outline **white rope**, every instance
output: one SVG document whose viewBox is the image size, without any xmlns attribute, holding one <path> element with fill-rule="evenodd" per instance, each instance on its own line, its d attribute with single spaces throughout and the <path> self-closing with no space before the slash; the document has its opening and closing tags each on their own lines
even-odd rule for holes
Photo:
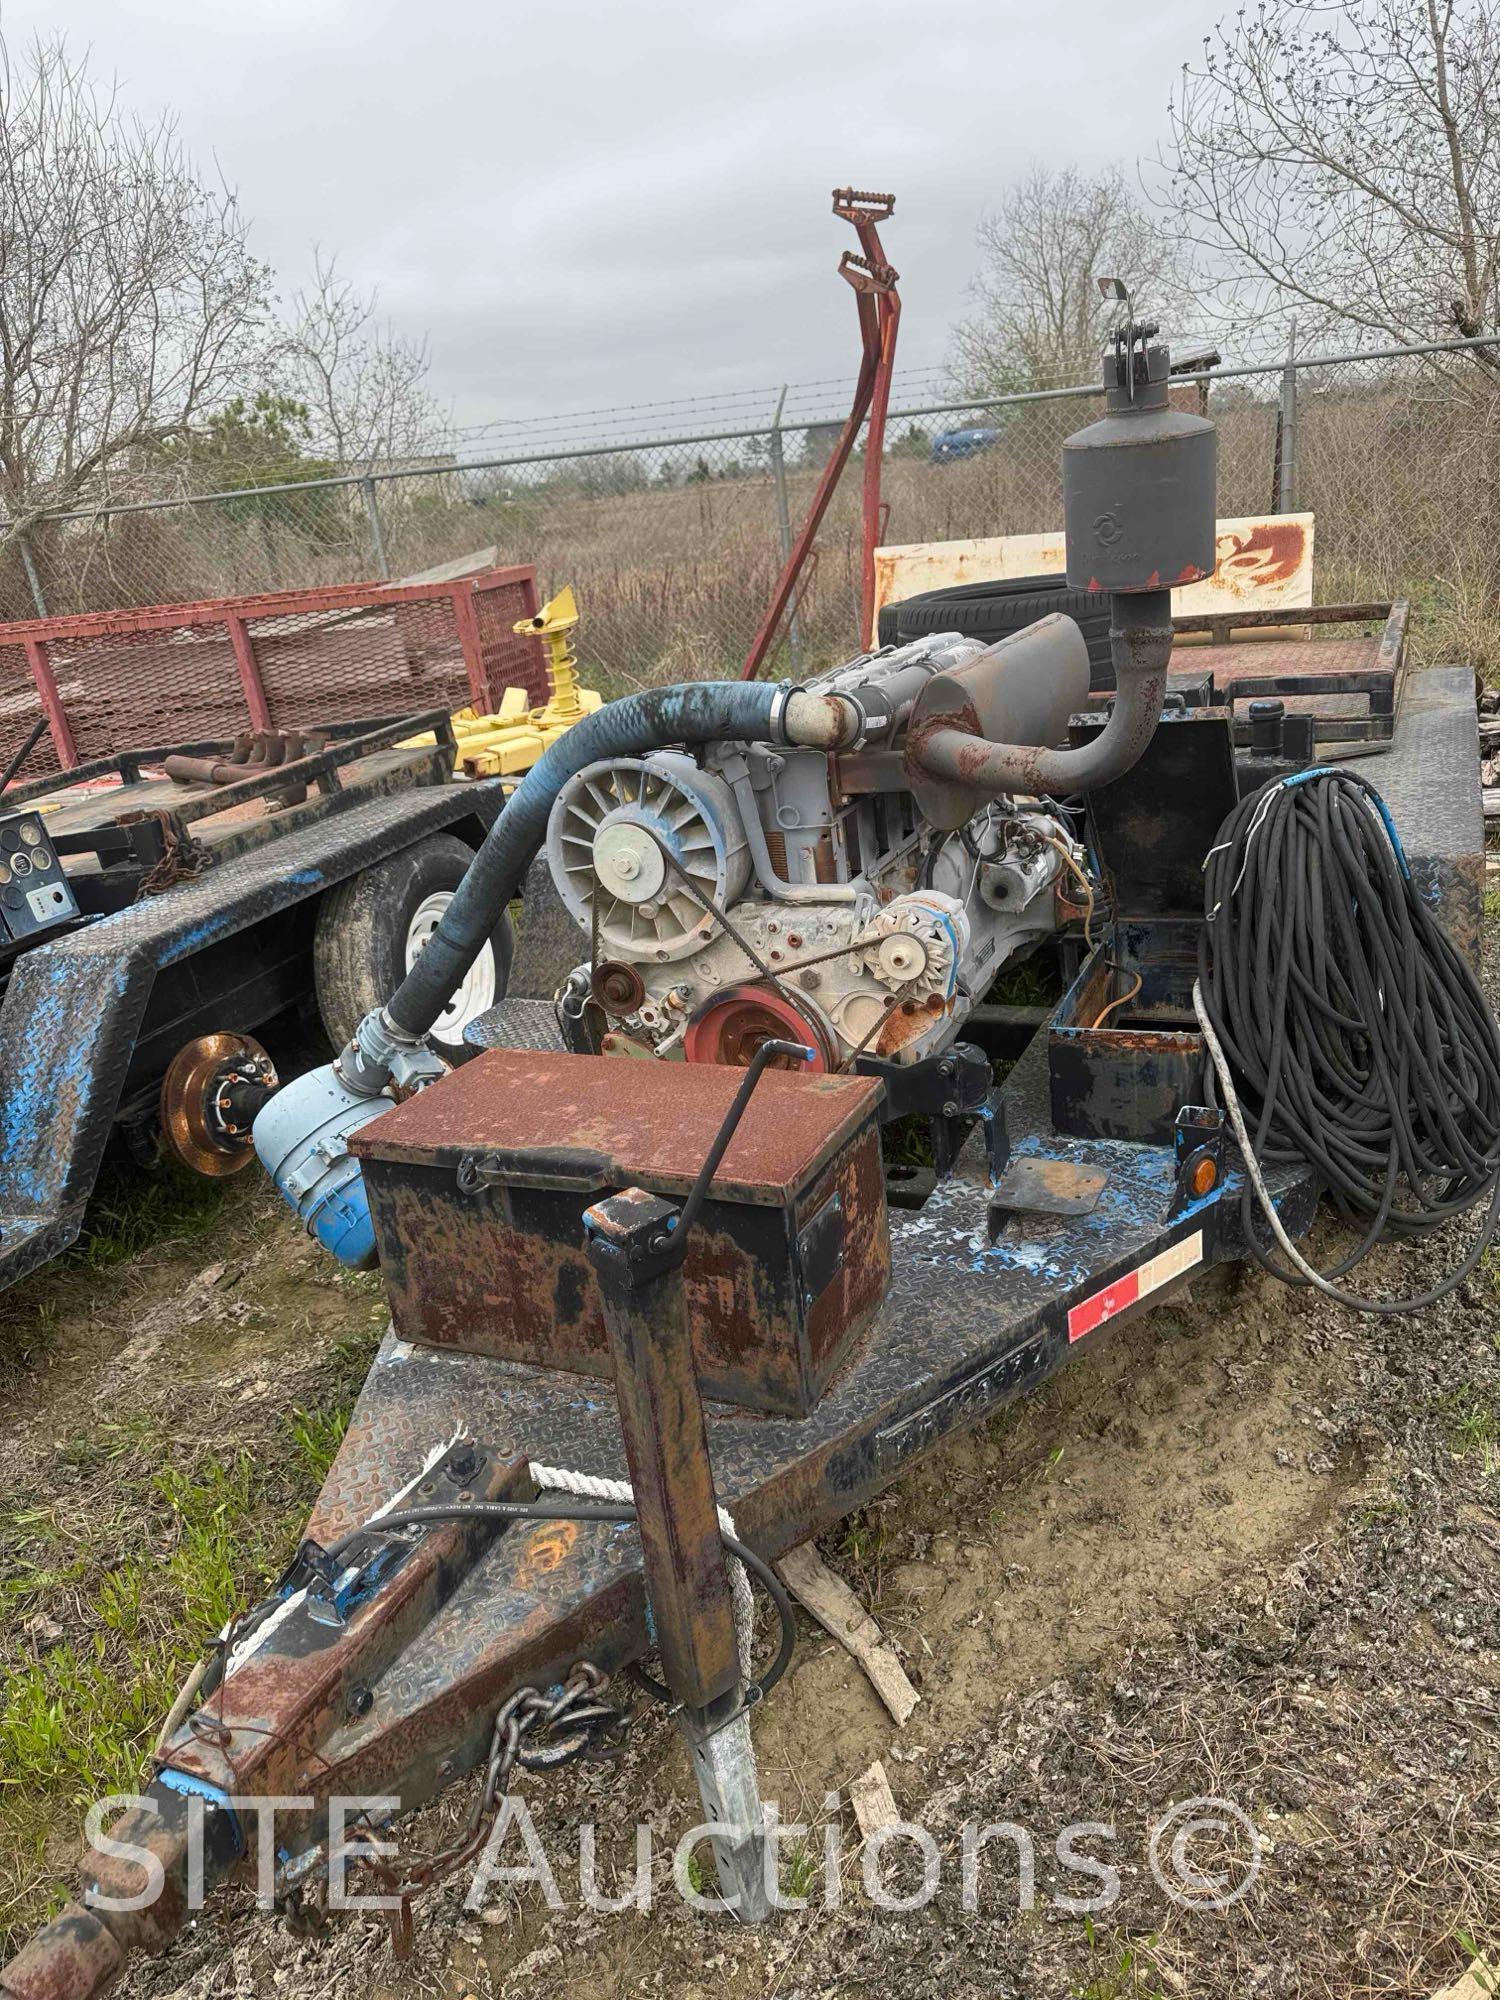
<svg viewBox="0 0 1500 2000">
<path fill-rule="evenodd" d="M 1279 1245 L 1297 1270 L 1317 1289 L 1346 1304 L 1347 1297 L 1305 1259 L 1283 1226 L 1251 1143 L 1227 1057 L 1206 1010 L 1199 981 L 1195 979 L 1192 991 L 1193 1008 L 1211 1058 L 1248 1177 L 1260 1207 Z"/>
<path fill-rule="evenodd" d="M 531 1462 L 529 1472 L 539 1488 L 560 1491 L 577 1497 L 633 1505 L 634 1491 L 629 1481 L 593 1475 Z M 736 1639 L 742 1678 L 747 1684 L 751 1678 L 755 1613 L 753 1592 L 743 1564 L 726 1551 L 731 1584 Z M 721 1531 L 738 1539 L 735 1523 L 727 1509 L 719 1505 L 717 1513 Z"/>
</svg>

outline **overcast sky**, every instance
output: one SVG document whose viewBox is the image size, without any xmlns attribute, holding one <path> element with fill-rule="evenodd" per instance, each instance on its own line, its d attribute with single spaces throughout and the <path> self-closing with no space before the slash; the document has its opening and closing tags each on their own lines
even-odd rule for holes
<svg viewBox="0 0 1500 2000">
<path fill-rule="evenodd" d="M 337 252 L 344 272 L 380 290 L 382 309 L 402 330 L 430 338 L 433 387 L 460 424 L 852 374 L 858 345 L 851 296 L 833 269 L 854 235 L 828 213 L 834 183 L 895 190 L 899 200 L 883 239 L 903 281 L 902 364 L 940 365 L 972 271 L 974 221 L 1029 161 L 1132 162 L 1158 143 L 1174 74 L 1211 24 L 1216 0 L 1057 0 L 1051 9 L 1009 0 L 765 0 L 732 6 L 615 0 L 531 6 L 464 0 L 2 0 L 12 47 L 36 29 L 64 29 L 143 114 L 175 108 L 190 147 L 238 187 L 257 247 L 290 289 L 307 275 L 313 244 Z"/>
</svg>

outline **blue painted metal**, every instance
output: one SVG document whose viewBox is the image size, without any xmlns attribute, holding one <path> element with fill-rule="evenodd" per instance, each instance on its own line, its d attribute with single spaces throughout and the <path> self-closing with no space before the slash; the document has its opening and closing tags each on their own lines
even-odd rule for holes
<svg viewBox="0 0 1500 2000">
<path fill-rule="evenodd" d="M 148 1028 L 160 974 L 194 955 L 292 910 L 312 895 L 465 818 L 492 819 L 504 801 L 499 783 L 433 786 L 367 797 L 347 792 L 313 822 L 170 890 L 93 921 L 67 937 L 35 947 L 15 961 L 0 1009 L 0 1286 L 9 1284 L 74 1242 L 125 1090 L 139 1037 Z"/>
<path fill-rule="evenodd" d="M 230 1794 L 206 1780 L 169 1767 L 159 1769 L 153 1781 L 153 1786 L 188 1797 L 198 1797 L 224 1817 L 220 1823 L 231 1833 L 235 1854 L 243 1854 L 246 1850 L 243 1825 Z"/>
<path fill-rule="evenodd" d="M 348 1152 L 348 1134 L 392 1108 L 388 1097 L 352 1093 L 341 1081 L 332 1065 L 304 1074 L 265 1103 L 253 1123 L 257 1155 L 309 1234 L 348 1268 L 369 1269 L 377 1259 L 368 1197 L 358 1161 Z"/>
</svg>

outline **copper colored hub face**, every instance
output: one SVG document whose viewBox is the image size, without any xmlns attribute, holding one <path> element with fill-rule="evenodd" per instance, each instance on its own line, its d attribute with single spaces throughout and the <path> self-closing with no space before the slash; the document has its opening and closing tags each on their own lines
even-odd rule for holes
<svg viewBox="0 0 1500 2000">
<path fill-rule="evenodd" d="M 255 1081 L 275 1086 L 277 1076 L 264 1049 L 254 1039 L 227 1032 L 199 1037 L 177 1052 L 163 1080 L 159 1102 L 161 1126 L 169 1148 L 184 1165 L 204 1176 L 220 1177 L 238 1172 L 251 1161 L 254 1151 L 247 1118 L 242 1133 L 226 1132 L 222 1107 L 245 1065 L 254 1065 Z"/>
<path fill-rule="evenodd" d="M 772 1058 L 771 1067 L 828 1073 L 834 1066 L 825 1030 L 772 988 L 743 987 L 726 994 L 706 1009 L 688 1029 L 685 1048 L 688 1061 L 746 1068 L 766 1040 L 792 1040 L 817 1049 L 818 1055 L 810 1066 L 782 1054 Z"/>
<path fill-rule="evenodd" d="M 629 1015 L 637 1009 L 645 998 L 645 988 L 638 972 L 628 964 L 616 961 L 607 961 L 598 965 L 593 982 L 594 996 L 607 1013 L 619 1016 Z"/>
</svg>

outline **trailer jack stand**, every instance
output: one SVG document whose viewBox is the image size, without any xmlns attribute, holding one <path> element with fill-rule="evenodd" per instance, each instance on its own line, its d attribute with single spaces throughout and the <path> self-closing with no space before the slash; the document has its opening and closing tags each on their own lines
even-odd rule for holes
<svg viewBox="0 0 1500 2000">
<path fill-rule="evenodd" d="M 760 1923 L 771 1914 L 768 1874 L 770 1860 L 755 1752 L 750 1734 L 749 1713 L 738 1685 L 724 1701 L 703 1709 L 682 1708 L 678 1720 L 689 1749 L 702 1807 L 711 1835 L 723 1904 L 744 1924 Z"/>
<path fill-rule="evenodd" d="M 635 1498 L 650 1611 L 665 1678 L 690 1755 L 713 1845 L 723 1903 L 743 1923 L 761 1922 L 769 1913 L 765 1824 L 740 1664 L 731 1593 L 694 1357 L 682 1269 L 689 1210 L 634 1187 L 591 1206 L 584 1215 L 590 1256 L 599 1274 L 604 1319 L 614 1359 L 620 1425 Z M 747 1080 L 751 1089 L 765 1063 L 760 1061 Z"/>
</svg>

